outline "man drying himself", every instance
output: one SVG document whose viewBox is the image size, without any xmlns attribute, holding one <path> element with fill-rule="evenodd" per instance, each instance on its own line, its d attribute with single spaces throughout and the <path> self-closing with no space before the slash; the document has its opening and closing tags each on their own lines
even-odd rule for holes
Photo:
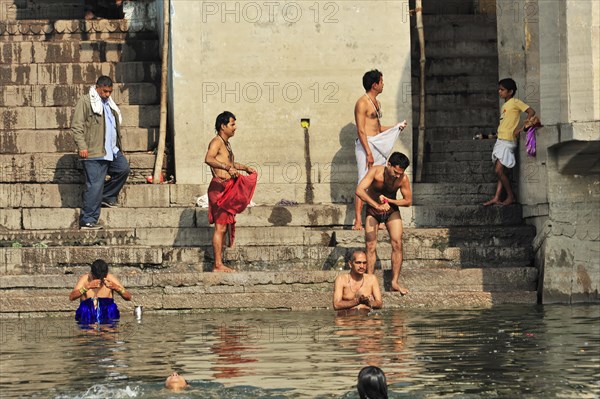
<svg viewBox="0 0 600 399">
<path fill-rule="evenodd" d="M 377 255 L 376 251 L 377 241 L 377 234 L 380 223 L 385 223 L 389 234 L 392 248 L 392 279 L 391 286 L 393 291 L 397 291 L 404 295 L 408 293 L 407 289 L 399 285 L 398 280 L 400 275 L 403 258 L 402 241 L 403 227 L 399 207 L 408 207 L 412 205 L 412 193 L 408 176 L 405 172 L 410 163 L 409 159 L 403 154 L 395 151 L 390 157 L 386 166 L 372 166 L 356 188 L 356 195 L 367 203 L 367 208 L 365 226 L 365 236 L 367 252 L 367 271 L 370 275 L 374 272 Z M 400 189 L 403 199 L 396 199 L 396 193 Z"/>
<path fill-rule="evenodd" d="M 208 214 L 209 224 L 215 224 L 212 242 L 214 253 L 213 272 L 230 272 L 234 271 L 223 264 L 222 256 L 223 242 L 226 233 L 229 229 L 229 246 L 233 246 L 235 234 L 235 215 L 242 212 L 250 203 L 257 183 L 257 175 L 254 169 L 234 161 L 234 155 L 229 141 L 234 135 L 237 128 L 235 115 L 228 111 L 225 111 L 217 116 L 215 124 L 216 137 L 211 140 L 205 158 L 205 163 L 210 166 L 213 177 L 208 188 L 209 209 Z M 248 176 L 241 175 L 240 171 L 246 172 Z"/>
<path fill-rule="evenodd" d="M 382 116 L 381 105 L 377 97 L 383 90 L 384 85 L 382 73 L 376 69 L 366 72 L 363 77 L 362 83 L 366 93 L 357 100 L 354 111 L 358 137 L 355 144 L 355 151 L 358 173 L 358 182 L 360 182 L 373 165 L 385 165 L 387 159 L 391 153 L 394 145 L 398 138 L 400 133 L 408 125 L 405 120 L 393 126 L 382 126 L 381 121 Z M 363 201 L 357 196 L 355 202 L 355 218 L 353 230 L 363 230 L 362 215 Z"/>
<path fill-rule="evenodd" d="M 333 305 L 334 309 L 338 311 L 338 315 L 343 315 L 352 312 L 368 311 L 372 309 L 377 309 L 382 307 L 382 298 L 379 283 L 374 274 L 366 274 L 367 258 L 365 251 L 357 250 L 352 253 L 351 258 L 349 262 L 350 270 L 349 274 L 344 274 L 337 276 L 334 284 Z"/>
</svg>

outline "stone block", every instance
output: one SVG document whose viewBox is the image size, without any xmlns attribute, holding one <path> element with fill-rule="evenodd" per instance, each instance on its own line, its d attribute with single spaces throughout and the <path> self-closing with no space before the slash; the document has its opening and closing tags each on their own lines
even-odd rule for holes
<svg viewBox="0 0 600 399">
<path fill-rule="evenodd" d="M 194 227 L 194 209 L 182 208 L 141 208 L 137 209 L 117 208 L 108 208 L 103 210 L 103 213 L 107 224 L 113 228 L 164 227 Z"/>
<path fill-rule="evenodd" d="M 5 229 L 16 230 L 21 228 L 21 219 L 22 217 L 21 210 L 17 209 L 0 209 L 0 228 Z"/>
<path fill-rule="evenodd" d="M 0 44 L 0 64 L 30 64 L 34 62 L 33 51 L 33 42 L 8 42 L 2 41 Z"/>
<path fill-rule="evenodd" d="M 36 118 L 35 109 L 30 107 L 0 107 L 0 120 L 3 122 L 0 128 L 4 130 L 23 129 L 36 129 Z"/>
<path fill-rule="evenodd" d="M 11 131 L 4 131 L 0 139 L 0 153 L 7 154 L 44 153 L 55 152 L 76 152 L 76 146 L 71 134 L 68 130 L 13 130 Z"/>
<path fill-rule="evenodd" d="M 146 185 L 125 185 L 119 197 L 119 203 L 128 208 L 169 208 L 169 185 L 158 185 L 148 184 Z"/>
<path fill-rule="evenodd" d="M 323 308 L 329 306 L 331 301 L 331 293 L 315 293 L 308 296 L 304 293 L 291 293 L 284 295 L 277 293 L 232 293 L 230 294 L 220 294 L 204 295 L 200 298 L 183 295 L 174 294 L 170 295 L 164 294 L 164 309 L 283 309 L 302 309 Z"/>
<path fill-rule="evenodd" d="M 170 193 L 170 204 L 177 206 L 196 206 L 197 199 L 202 196 L 206 194 L 207 185 L 188 184 L 176 184 L 174 185 L 169 185 Z"/>
<path fill-rule="evenodd" d="M 290 206 L 286 207 L 282 206 L 257 206 L 249 208 L 243 213 L 238 216 L 238 224 L 246 226 L 310 226 L 344 225 L 346 220 L 347 206 L 332 204 L 318 206 L 304 205 Z"/>
<path fill-rule="evenodd" d="M 38 64 L 21 65 L 17 64 L 13 65 L 0 65 L 0 84 L 4 85 L 13 84 L 38 84 Z"/>
<path fill-rule="evenodd" d="M 129 151 L 149 151 L 156 147 L 159 133 L 157 128 L 144 128 L 124 127 L 122 130 L 122 142 L 123 150 L 126 154 Z"/>
<path fill-rule="evenodd" d="M 58 229 L 73 229 L 78 228 L 79 212 L 77 209 L 72 209 L 62 208 L 58 209 L 46 208 L 32 208 L 30 209 L 23 209 L 23 228 L 31 230 Z"/>
<path fill-rule="evenodd" d="M 43 207 L 48 208 L 62 207 L 67 208 L 79 207 L 81 203 L 82 186 L 78 184 L 66 184 L 62 185 L 52 184 L 11 184 L 9 185 L 0 185 L 0 207 L 29 208 Z"/>
<path fill-rule="evenodd" d="M 470 206 L 466 205 L 460 206 L 414 206 L 415 224 L 420 227 L 455 226 L 499 225 L 516 225 L 522 223 L 522 211 L 521 206 L 517 204 L 501 207 L 487 207 L 474 205 Z"/>
</svg>

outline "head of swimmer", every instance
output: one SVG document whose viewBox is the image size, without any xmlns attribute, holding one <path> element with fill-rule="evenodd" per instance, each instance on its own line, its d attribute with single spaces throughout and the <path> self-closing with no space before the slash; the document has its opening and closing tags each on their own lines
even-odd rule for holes
<svg viewBox="0 0 600 399">
<path fill-rule="evenodd" d="M 180 375 L 176 372 L 173 372 L 172 374 L 168 376 L 165 382 L 165 388 L 169 389 L 170 390 L 178 391 L 183 389 L 187 387 L 188 385 L 187 381 Z"/>
</svg>

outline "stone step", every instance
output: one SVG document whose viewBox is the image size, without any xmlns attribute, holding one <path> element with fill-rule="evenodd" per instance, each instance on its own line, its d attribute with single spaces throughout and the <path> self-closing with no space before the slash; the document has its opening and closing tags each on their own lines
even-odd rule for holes
<svg viewBox="0 0 600 399">
<path fill-rule="evenodd" d="M 117 83 L 160 83 L 160 63 L 151 61 L 141 62 L 132 61 L 115 63 L 108 62 L 88 63 L 58 63 L 15 65 L 0 65 L 0 84 L 5 85 L 13 84 L 20 85 L 84 84 L 89 85 L 94 84 L 99 75 L 106 75 L 110 77 Z"/>
<path fill-rule="evenodd" d="M 430 153 L 461 152 L 488 152 L 492 150 L 496 140 L 478 140 L 468 139 L 466 140 L 428 140 Z"/>
<path fill-rule="evenodd" d="M 466 175 L 471 175 L 485 174 L 489 172 L 493 172 L 493 165 L 491 161 L 491 153 L 489 162 L 479 161 L 448 162 L 428 162 L 424 164 L 424 173 L 429 174 Z"/>
<path fill-rule="evenodd" d="M 482 93 L 486 96 L 492 95 L 492 93 L 497 93 L 497 87 L 498 80 L 495 74 L 481 75 L 481 70 L 479 74 L 467 76 L 465 75 L 434 75 L 427 78 L 425 83 L 426 87 L 426 94 L 461 94 Z M 418 77 L 413 76 L 411 81 L 414 88 L 420 87 Z M 499 119 L 498 118 L 500 106 L 498 101 L 498 111 L 495 120 Z"/>
<path fill-rule="evenodd" d="M 88 41 L 42 42 L 32 41 L 10 42 L 0 42 L 0 64 L 24 64 L 65 63 L 108 62 L 153 61 L 159 60 L 159 45 L 157 40 L 129 40 L 125 42 L 115 41 L 102 41 L 98 42 Z"/>
<path fill-rule="evenodd" d="M 467 92 L 469 93 L 452 94 L 426 94 L 426 112 L 442 110 L 453 110 L 466 108 L 475 110 L 490 109 L 496 109 L 498 105 L 498 97 L 495 92 L 487 93 L 479 93 Z M 412 95 L 413 110 L 417 111 L 419 110 L 420 102 L 418 91 Z"/>
<path fill-rule="evenodd" d="M 36 247 L 43 248 L 61 246 L 77 247 L 82 246 L 102 246 L 135 245 L 137 240 L 134 229 L 123 229 L 85 230 L 64 229 L 60 230 L 0 230 L 0 247 L 14 248 L 31 247 Z"/>
<path fill-rule="evenodd" d="M 464 140 L 472 140 L 475 135 L 481 133 L 488 134 L 497 131 L 497 122 L 493 124 L 489 121 L 490 124 L 483 124 L 487 121 L 480 120 L 479 122 L 470 126 L 448 126 L 442 127 L 438 126 L 432 127 L 426 126 L 425 135 L 426 141 Z M 413 128 L 413 133 L 418 134 L 418 122 Z M 418 121 L 418 113 L 416 113 L 416 119 L 414 120 Z"/>
<path fill-rule="evenodd" d="M 90 89 L 90 84 L 65 84 L 63 85 L 53 84 L 51 85 L 10 85 L 4 86 L 2 96 L 0 99 L 0 107 L 60 107 L 67 106 L 74 107 L 80 97 L 87 94 Z M 113 87 L 113 92 L 111 96 L 115 102 L 121 106 L 126 105 L 139 105 L 158 104 L 160 100 L 159 89 L 155 83 L 115 83 Z"/>
<path fill-rule="evenodd" d="M 0 119 L 4 123 L 0 128 L 6 130 L 26 129 L 30 130 L 57 129 L 67 129 L 71 127 L 72 118 L 74 111 L 74 107 L 0 107 Z M 123 118 L 122 127 L 136 127 L 147 128 L 159 126 L 160 114 L 158 105 L 119 105 Z"/>
<path fill-rule="evenodd" d="M 0 183 L 49 183 L 70 184 L 83 182 L 83 171 L 77 154 L 26 154 L 0 155 Z M 126 155 L 130 165 L 131 173 L 128 179 L 128 183 L 146 183 L 146 177 L 151 175 L 154 167 L 155 155 L 146 153 L 131 153 Z"/>
<path fill-rule="evenodd" d="M 430 227 L 471 226 L 480 226 L 484 225 L 499 226 L 516 225 L 522 222 L 522 207 L 516 204 L 504 207 L 485 207 L 477 205 L 448 206 L 444 205 L 426 206 L 415 206 L 401 211 L 405 226 Z M 236 217 L 238 226 L 257 227 L 284 226 L 348 226 L 352 223 L 353 209 L 346 204 L 332 204 L 328 205 L 300 205 L 291 207 L 269 206 L 264 205 L 251 207 Z M 171 227 L 208 227 L 207 209 L 201 208 L 177 207 L 179 208 L 107 208 L 102 210 L 100 221 L 110 228 Z M 76 228 L 79 212 L 77 208 L 34 208 L 8 209 L 2 208 L 0 212 L 0 220 L 3 227 L 10 230 L 48 230 Z"/>
<path fill-rule="evenodd" d="M 490 199 L 494 194 L 496 187 L 496 183 L 413 183 L 413 205 L 431 205 L 450 204 L 455 205 L 480 204 Z"/>
<path fill-rule="evenodd" d="M 96 259 L 100 258 L 115 266 L 133 266 L 143 268 L 159 268 L 176 267 L 180 270 L 191 267 L 201 270 L 211 270 L 213 263 L 213 251 L 208 240 L 203 247 L 152 247 L 136 245 L 118 246 L 109 246 L 43 247 L 43 243 L 35 247 L 7 248 L 0 248 L 0 269 L 5 274 L 17 274 L 64 273 L 64 268 L 87 267 Z M 223 255 L 224 262 L 238 271 L 267 271 L 343 269 L 349 255 L 354 247 L 337 247 L 292 245 L 245 246 L 237 244 L 235 248 L 226 248 Z M 472 247 L 459 248 L 455 247 L 443 248 L 424 247 L 419 244 L 407 243 L 404 247 L 404 269 L 455 268 L 495 268 L 528 267 L 531 263 L 530 249 L 521 247 L 500 248 Z M 391 246 L 387 241 L 378 244 L 378 254 L 377 268 L 391 269 Z"/>
<path fill-rule="evenodd" d="M 426 56 L 434 58 L 439 57 L 490 57 L 497 56 L 497 47 L 496 38 L 489 38 L 485 39 L 474 36 L 472 37 L 455 41 L 450 38 L 435 40 L 426 40 Z M 474 31 L 472 35 L 476 35 Z"/>
<path fill-rule="evenodd" d="M 107 228 L 102 230 L 90 231 L 74 229 L 44 230 L 0 230 L 0 247 L 22 246 L 26 247 L 45 246 L 78 246 L 129 244 L 135 244 L 143 246 L 203 247 L 210 246 L 214 228 L 207 227 L 140 227 L 133 229 L 121 229 Z M 516 247 L 528 247 L 535 235 L 535 229 L 531 226 L 522 226 L 490 227 L 486 226 L 441 228 L 418 228 L 408 227 L 404 229 L 403 242 L 413 247 L 432 248 L 443 251 L 449 248 L 499 247 L 503 248 Z M 287 245 L 296 246 L 302 245 L 310 247 L 316 246 L 329 247 L 358 248 L 364 246 L 364 232 L 340 228 L 314 227 L 256 227 L 236 226 L 236 245 L 241 246 Z M 382 243 L 389 241 L 388 232 L 380 231 L 377 239 Z"/>
<path fill-rule="evenodd" d="M 489 161 L 491 163 L 491 154 L 496 140 L 451 140 L 449 141 L 427 141 L 425 148 L 425 162 L 462 162 L 467 161 L 469 162 L 484 161 L 487 169 Z"/>
<path fill-rule="evenodd" d="M 446 127 L 450 126 L 459 127 L 468 127 L 481 122 L 482 121 L 490 121 L 497 120 L 499 114 L 496 109 L 487 107 L 488 108 L 478 108 L 474 109 L 468 108 L 460 108 L 456 110 L 426 110 L 426 126 L 433 127 Z"/>
<path fill-rule="evenodd" d="M 118 275 L 119 279 L 129 288 L 133 295 L 133 301 L 127 302 L 117 299 L 124 321 L 130 319 L 134 305 L 142 305 L 146 312 L 184 310 L 233 309 L 297 309 L 331 308 L 333 283 L 339 272 L 330 271 L 288 272 L 203 273 L 165 273 Z M 536 281 L 529 270 L 516 270 L 483 271 L 471 270 L 440 272 L 430 275 L 407 272 L 402 276 L 403 282 L 412 290 L 405 296 L 383 291 L 384 308 L 445 308 L 488 307 L 504 303 L 522 303 L 535 304 L 537 300 L 535 289 L 520 290 L 512 285 L 512 280 L 521 282 L 520 287 L 535 287 Z M 0 276 L 0 285 L 3 289 L 3 294 L 0 298 L 0 311 L 3 317 L 20 316 L 29 313 L 67 312 L 71 317 L 78 305 L 77 301 L 69 302 L 66 297 L 76 282 L 77 276 L 49 277 L 39 276 Z M 385 288 L 390 281 L 390 273 L 375 273 Z M 30 295 L 33 288 L 37 295 Z"/>
<path fill-rule="evenodd" d="M 444 56 L 432 57 L 426 53 L 426 66 L 425 73 L 427 78 L 438 76 L 471 76 L 480 75 L 484 72 L 491 80 L 495 75 L 495 80 L 498 80 L 496 75 L 491 72 L 497 70 L 498 66 L 498 59 L 497 55 L 470 57 L 462 57 Z M 419 55 L 415 53 L 411 59 L 412 75 L 417 77 L 420 76 L 420 64 Z M 480 86 L 482 91 L 484 86 Z"/>
<path fill-rule="evenodd" d="M 138 270 L 126 272 L 115 267 L 111 270 L 135 297 L 136 292 L 143 293 L 154 288 L 172 292 L 204 294 L 229 291 L 229 293 L 274 292 L 285 295 L 290 292 L 309 291 L 321 291 L 331 296 L 336 275 L 348 273 L 344 271 L 276 271 L 233 273 L 205 273 L 199 272 L 175 273 L 165 270 L 150 273 Z M 518 292 L 536 290 L 537 270 L 533 268 L 492 268 L 488 269 L 458 269 L 408 270 L 401 274 L 401 280 L 411 290 L 407 298 L 413 293 L 420 292 L 452 291 L 456 292 L 509 291 Z M 66 275 L 42 274 L 37 276 L 9 275 L 0 276 L 0 288 L 9 296 L 17 295 L 18 290 L 29 290 L 37 287 L 43 295 L 43 290 L 62 289 L 66 300 L 70 291 L 77 282 L 78 275 Z M 389 271 L 375 271 L 381 287 L 387 291 L 390 278 Z M 288 285 L 288 289 L 274 290 L 275 286 Z M 30 297 L 36 297 L 29 292 Z"/>
<path fill-rule="evenodd" d="M 514 204 L 507 206 L 499 206 L 487 207 L 480 205 L 463 205 L 459 206 L 449 205 L 425 206 L 415 206 L 414 215 L 415 225 L 419 227 L 462 226 L 503 225 L 501 226 L 518 225 L 523 222 L 522 215 L 522 208 L 520 204 Z"/>
<path fill-rule="evenodd" d="M 82 205 L 81 194 L 85 187 L 81 184 L 32 184 L 22 183 L 20 184 L 0 184 L 0 208 L 76 208 Z M 125 208 L 142 208 L 179 207 L 183 206 L 194 207 L 197 199 L 202 193 L 200 185 L 167 184 L 127 184 L 123 188 L 118 199 L 118 203 Z"/>
<path fill-rule="evenodd" d="M 452 27 L 471 26 L 477 29 L 488 26 L 496 27 L 496 14 L 473 14 L 473 12 L 452 12 L 452 8 L 458 10 L 461 5 L 457 5 L 457 3 L 463 3 L 462 0 L 456 2 L 448 1 L 443 6 L 448 8 L 447 12 L 440 15 L 434 15 L 428 14 L 423 16 L 424 26 L 439 29 L 443 29 L 447 27 Z M 411 18 L 412 27 L 415 26 L 414 20 Z M 430 7 L 434 7 L 438 4 L 430 5 Z"/>
<path fill-rule="evenodd" d="M 437 20 L 433 21 L 428 16 L 424 16 L 423 21 L 426 49 L 430 43 L 435 42 L 452 40 L 453 41 L 488 41 L 497 39 L 497 30 L 495 21 L 495 17 L 483 19 L 477 18 L 464 19 L 461 21 L 449 22 L 445 21 L 441 22 Z M 416 25 L 411 17 L 411 48 L 418 49 L 419 47 L 418 37 L 416 29 Z"/>
<path fill-rule="evenodd" d="M 54 129 L 52 130 L 1 130 L 0 141 L 0 154 L 20 154 L 43 153 L 53 153 L 76 152 L 77 149 L 71 131 L 66 129 Z M 158 135 L 158 128 L 147 128 L 125 127 L 122 130 L 122 141 L 123 151 L 128 152 L 140 152 L 149 151 L 157 147 Z"/>
</svg>

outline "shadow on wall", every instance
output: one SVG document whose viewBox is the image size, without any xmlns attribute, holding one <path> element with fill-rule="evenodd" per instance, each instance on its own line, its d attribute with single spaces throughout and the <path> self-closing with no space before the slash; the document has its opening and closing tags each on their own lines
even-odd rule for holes
<svg viewBox="0 0 600 399">
<path fill-rule="evenodd" d="M 332 159 L 330 178 L 329 177 L 331 203 L 335 203 L 348 204 L 345 212 L 344 225 L 352 225 L 354 218 L 354 200 L 357 181 L 357 174 L 355 152 L 355 141 L 357 138 L 357 133 L 356 124 L 349 123 L 340 130 L 339 136 L 340 148 L 335 154 Z"/>
</svg>

